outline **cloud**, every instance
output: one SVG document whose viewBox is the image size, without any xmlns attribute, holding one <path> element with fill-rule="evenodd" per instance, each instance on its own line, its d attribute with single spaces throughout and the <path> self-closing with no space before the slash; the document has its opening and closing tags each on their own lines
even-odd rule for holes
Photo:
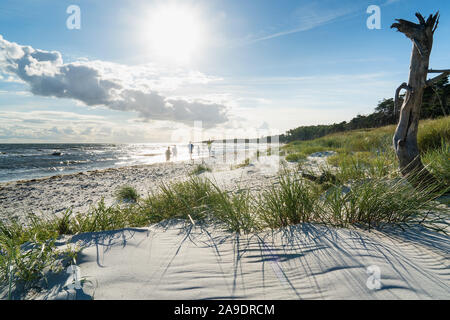
<svg viewBox="0 0 450 320">
<path fill-rule="evenodd" d="M 339 19 L 354 13 L 357 9 L 346 7 L 342 5 L 338 7 L 327 2 L 319 4 L 313 3 L 309 3 L 301 6 L 296 9 L 289 20 L 295 20 L 290 25 L 283 30 L 262 36 L 256 37 L 247 41 L 248 44 L 280 37 L 291 34 L 307 31 L 326 24 L 331 23 Z"/>
<path fill-rule="evenodd" d="M 366 1 L 367 5 L 348 0 L 344 1 L 342 0 L 338 2 L 331 0 L 326 0 L 319 2 L 309 2 L 298 7 L 294 11 L 291 16 L 285 19 L 290 22 L 282 30 L 257 37 L 251 37 L 243 42 L 246 43 L 253 43 L 272 39 L 288 35 L 306 31 L 341 20 L 348 17 L 360 14 L 365 14 L 365 8 L 370 4 L 370 1 Z M 387 0 L 380 6 L 388 6 L 392 4 L 400 2 L 402 0 Z M 362 7 L 365 7 L 363 11 Z"/>
<path fill-rule="evenodd" d="M 161 130 L 161 125 L 166 125 L 165 121 L 150 126 L 146 123 L 141 121 L 134 123 L 131 127 L 128 122 L 116 122 L 102 116 L 94 115 L 85 115 L 72 112 L 58 111 L 52 111 L 27 110 L 23 111 L 0 111 L 0 141 L 23 143 L 36 142 L 50 142 L 67 143 L 78 142 L 121 143 L 136 143 L 161 142 L 170 141 L 172 132 L 179 127 L 186 127 L 186 125 L 173 123 L 165 128 L 167 130 Z"/>
<path fill-rule="evenodd" d="M 45 51 L 7 41 L 0 34 L 0 72 L 7 75 L 13 75 L 30 86 L 30 92 L 36 95 L 43 96 L 74 99 L 90 106 L 105 106 L 113 110 L 137 112 L 144 121 L 157 120 L 166 120 L 192 124 L 193 121 L 202 121 L 205 127 L 212 127 L 228 121 L 227 108 L 221 104 L 196 101 L 179 98 L 173 98 L 167 97 L 153 88 L 170 90 L 172 86 L 180 85 L 186 82 L 197 84 L 203 84 L 216 79 L 205 76 L 197 72 L 185 72 L 178 76 L 174 74 L 164 77 L 158 76 L 158 69 L 151 65 L 139 67 L 127 67 L 122 65 L 100 61 L 91 61 L 85 60 L 69 63 L 64 63 L 61 54 L 56 51 Z"/>
</svg>

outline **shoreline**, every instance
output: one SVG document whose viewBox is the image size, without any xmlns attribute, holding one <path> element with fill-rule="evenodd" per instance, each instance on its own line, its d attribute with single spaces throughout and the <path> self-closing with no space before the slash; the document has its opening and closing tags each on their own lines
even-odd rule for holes
<svg viewBox="0 0 450 320">
<path fill-rule="evenodd" d="M 156 166 L 161 165 L 166 165 L 170 163 L 176 163 L 187 162 L 183 160 L 184 161 L 179 161 L 175 162 L 171 161 L 169 163 L 165 162 L 146 164 L 131 165 L 116 167 L 103 168 L 95 169 L 89 169 L 89 170 L 58 174 L 28 179 L 24 179 L 5 181 L 0 181 L 0 189 L 3 185 L 14 184 L 21 184 L 33 182 L 37 182 L 65 177 L 68 176 L 73 176 L 85 174 L 89 175 L 89 174 L 105 172 L 106 171 L 126 169 L 139 168 L 144 168 Z"/>
<path fill-rule="evenodd" d="M 167 163 L 165 152 L 167 150 L 160 147 L 168 145 L 164 143 L 157 146 L 151 144 L 144 146 L 137 144 L 123 144 L 123 148 L 108 149 L 109 144 L 100 144 L 98 148 L 92 151 L 91 144 L 82 144 L 76 148 L 67 148 L 66 144 L 55 144 L 54 148 L 42 149 L 35 147 L 40 144 L 32 144 L 30 148 L 23 148 L 18 151 L 0 152 L 8 156 L 0 159 L 3 168 L 0 172 L 0 184 L 46 178 L 63 175 L 114 168 L 115 169 L 133 166 L 142 166 Z M 196 145 L 191 159 L 187 150 L 183 148 L 181 144 L 177 144 L 179 149 L 178 156 L 171 155 L 169 161 L 174 163 L 189 162 L 192 158 L 196 161 L 208 160 L 211 156 L 219 158 L 226 157 L 231 160 L 235 151 L 239 151 L 238 158 L 251 156 L 260 151 L 264 151 L 267 146 L 261 148 L 245 145 L 239 144 L 237 149 L 228 148 L 224 151 L 222 145 L 217 146 L 212 149 L 212 153 L 208 152 L 206 146 Z"/>
</svg>

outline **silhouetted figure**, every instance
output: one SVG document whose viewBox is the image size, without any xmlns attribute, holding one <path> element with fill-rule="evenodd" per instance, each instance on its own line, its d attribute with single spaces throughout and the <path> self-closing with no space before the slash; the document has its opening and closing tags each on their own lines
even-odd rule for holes
<svg viewBox="0 0 450 320">
<path fill-rule="evenodd" d="M 237 146 L 237 140 L 235 137 L 234 142 L 234 159 L 235 163 L 236 163 L 238 155 Z"/>
<path fill-rule="evenodd" d="M 226 163 L 226 157 L 227 147 L 227 143 L 226 139 L 223 139 L 222 143 L 223 147 L 222 145 L 223 155 L 223 163 Z"/>
<path fill-rule="evenodd" d="M 257 138 L 257 152 L 256 153 L 258 161 L 259 159 L 260 153 L 259 148 L 260 144 L 259 146 L 260 142 L 260 140 L 261 139 Z"/>
<path fill-rule="evenodd" d="M 210 158 L 211 156 L 212 143 L 213 142 L 209 139 L 207 143 L 208 150 L 209 156 Z"/>
<path fill-rule="evenodd" d="M 177 157 L 177 148 L 175 144 L 172 149 L 172 154 L 175 160 Z"/>
<path fill-rule="evenodd" d="M 170 161 L 171 153 L 170 146 L 169 146 L 166 151 L 165 153 L 166 157 L 166 161 Z"/>
<path fill-rule="evenodd" d="M 188 145 L 188 147 L 191 161 L 193 158 L 192 158 L 193 156 L 193 152 L 194 146 L 190 141 Z"/>
</svg>

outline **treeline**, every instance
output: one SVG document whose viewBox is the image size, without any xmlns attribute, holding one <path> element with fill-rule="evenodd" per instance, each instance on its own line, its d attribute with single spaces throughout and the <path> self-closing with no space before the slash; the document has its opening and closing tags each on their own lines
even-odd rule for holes
<svg viewBox="0 0 450 320">
<path fill-rule="evenodd" d="M 333 133 L 351 130 L 369 128 L 373 128 L 398 123 L 399 110 L 394 110 L 394 98 L 382 100 L 375 109 L 373 113 L 368 115 L 359 115 L 347 122 L 336 123 L 328 125 L 302 126 L 288 131 L 284 134 L 280 135 L 280 142 L 284 143 L 296 140 L 309 140 L 321 137 Z M 450 85 L 447 76 L 433 86 L 426 88 L 423 97 L 423 101 L 421 109 L 421 119 L 433 118 L 450 115 Z M 403 95 L 400 99 L 399 105 L 401 106 Z"/>
</svg>

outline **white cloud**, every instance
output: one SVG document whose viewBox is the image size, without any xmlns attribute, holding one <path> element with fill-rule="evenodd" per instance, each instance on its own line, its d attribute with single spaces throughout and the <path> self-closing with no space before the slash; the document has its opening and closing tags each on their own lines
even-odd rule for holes
<svg viewBox="0 0 450 320">
<path fill-rule="evenodd" d="M 161 91 L 169 91 L 185 83 L 194 84 L 205 84 L 218 79 L 206 76 L 198 72 L 179 70 L 163 73 L 154 66 L 150 65 L 135 67 L 129 67 L 97 60 L 93 61 L 84 60 L 70 63 L 64 63 L 61 54 L 56 51 L 45 51 L 7 41 L 0 34 L 0 71 L 7 75 L 12 75 L 28 84 L 32 93 L 36 95 L 75 99 L 89 106 L 105 106 L 114 110 L 137 112 L 141 118 L 147 121 L 154 120 L 166 120 L 184 123 L 191 123 L 195 121 L 203 121 L 204 127 L 211 127 L 228 121 L 227 108 L 222 104 L 196 101 L 179 98 L 171 98 L 161 94 Z"/>
<path fill-rule="evenodd" d="M 0 111 L 0 142 L 4 140 L 10 142 L 57 142 L 61 143 L 68 142 L 101 142 L 112 143 L 149 142 L 157 142 L 170 141 L 171 134 L 179 126 L 185 126 L 182 124 L 168 126 L 162 131 L 160 126 L 150 126 L 141 120 L 134 123 L 131 127 L 128 122 L 120 123 L 114 122 L 103 116 L 93 115 L 87 115 L 70 112 L 58 111 Z"/>
</svg>

